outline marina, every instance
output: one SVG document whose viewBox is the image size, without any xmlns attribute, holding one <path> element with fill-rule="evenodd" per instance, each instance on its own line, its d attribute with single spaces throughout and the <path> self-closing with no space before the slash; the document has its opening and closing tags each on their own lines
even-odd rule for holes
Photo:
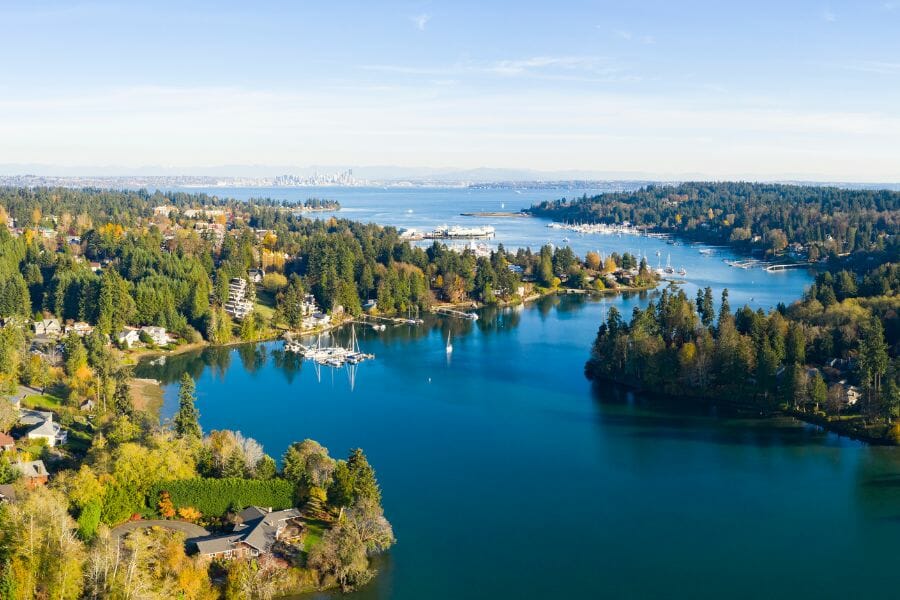
<svg viewBox="0 0 900 600">
<path fill-rule="evenodd" d="M 582 234 L 621 235 L 644 235 L 642 230 L 633 226 L 627 222 L 620 224 L 612 225 L 601 223 L 563 223 L 554 222 L 547 224 L 547 228 L 571 231 Z"/>
<path fill-rule="evenodd" d="M 354 365 L 375 358 L 374 354 L 365 353 L 360 350 L 356 335 L 355 324 L 351 324 L 351 337 L 346 347 L 340 345 L 324 346 L 322 342 L 322 335 L 318 336 L 316 344 L 307 346 L 291 338 L 286 338 L 284 344 L 285 352 L 297 354 L 322 366 L 335 367 L 341 367 L 347 364 Z"/>
<path fill-rule="evenodd" d="M 421 232 L 415 229 L 405 229 L 401 230 L 401 238 L 409 241 L 426 240 L 462 240 L 493 239 L 497 230 L 491 225 L 470 227 L 441 225 L 428 232 Z"/>
</svg>

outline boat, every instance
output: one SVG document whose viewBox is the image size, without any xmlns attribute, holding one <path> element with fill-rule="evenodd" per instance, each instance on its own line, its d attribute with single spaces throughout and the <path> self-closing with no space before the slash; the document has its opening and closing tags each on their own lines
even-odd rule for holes
<svg viewBox="0 0 900 600">
<path fill-rule="evenodd" d="M 466 313 L 466 318 L 470 319 L 470 320 L 474 321 L 478 320 L 479 316 L 475 313 L 473 312 L 469 312 L 471 313 Z"/>
<path fill-rule="evenodd" d="M 453 346 L 451 342 L 451 335 L 448 331 L 448 334 L 446 346 L 446 352 L 449 356 L 453 351 Z"/>
<path fill-rule="evenodd" d="M 667 262 L 664 271 L 667 274 L 674 274 L 675 272 L 674 268 L 670 265 L 670 260 L 671 256 L 669 253 L 667 256 Z"/>
<path fill-rule="evenodd" d="M 687 273 L 686 269 L 683 267 L 682 267 L 676 272 L 681 276 L 685 276 Z"/>
<path fill-rule="evenodd" d="M 285 340 L 284 351 L 292 353 L 303 354 L 305 350 L 304 346 L 298 342 L 293 340 Z"/>
<path fill-rule="evenodd" d="M 372 329 L 376 331 L 385 331 L 386 329 L 386 324 L 376 323 L 371 325 Z"/>
</svg>

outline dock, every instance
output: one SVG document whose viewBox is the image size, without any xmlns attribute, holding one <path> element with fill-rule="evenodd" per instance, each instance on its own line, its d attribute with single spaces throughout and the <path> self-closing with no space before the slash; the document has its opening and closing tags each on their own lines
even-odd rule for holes
<svg viewBox="0 0 900 600">
<path fill-rule="evenodd" d="M 775 272 L 782 271 L 790 269 L 808 268 L 814 265 L 814 263 L 787 263 L 785 264 L 775 264 L 769 265 L 764 269 L 769 272 Z"/>
<path fill-rule="evenodd" d="M 355 365 L 374 358 L 374 354 L 366 353 L 360 350 L 356 336 L 355 325 L 351 325 L 351 339 L 347 346 L 322 346 L 320 334 L 316 346 L 308 346 L 290 338 L 285 339 L 284 351 L 301 355 L 305 359 L 314 361 L 318 365 L 333 367 L 341 367 L 346 364 Z"/>
<path fill-rule="evenodd" d="M 450 308 L 444 307 L 436 307 L 431 310 L 438 314 L 442 314 L 461 318 L 474 321 L 479 319 L 478 315 L 474 312 L 465 312 Z"/>
</svg>

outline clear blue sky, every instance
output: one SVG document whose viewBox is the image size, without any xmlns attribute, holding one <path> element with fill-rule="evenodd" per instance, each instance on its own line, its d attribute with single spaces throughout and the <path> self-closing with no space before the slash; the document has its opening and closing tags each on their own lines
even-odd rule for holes
<svg viewBox="0 0 900 600">
<path fill-rule="evenodd" d="M 183 168 L 232 164 L 285 165 L 330 164 L 517 168 L 772 178 L 800 176 L 818 179 L 900 181 L 900 0 L 841 2 L 489 2 L 342 2 L 168 3 L 45 2 L 0 2 L 0 164 L 163 166 Z"/>
</svg>

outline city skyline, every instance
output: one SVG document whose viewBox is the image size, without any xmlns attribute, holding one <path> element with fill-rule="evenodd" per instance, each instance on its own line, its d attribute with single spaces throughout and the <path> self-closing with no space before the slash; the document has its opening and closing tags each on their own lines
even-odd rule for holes
<svg viewBox="0 0 900 600">
<path fill-rule="evenodd" d="M 0 43 L 2 54 L 16 57 L 0 83 L 0 164 L 4 173 L 134 171 L 196 173 L 216 169 L 267 169 L 273 175 L 316 165 L 334 165 L 333 169 L 389 167 L 414 173 L 489 169 L 592 176 L 674 179 L 685 178 L 897 182 L 900 159 L 900 42 L 893 33 L 900 23 L 900 7 L 889 1 L 857 3 L 821 2 L 725 7 L 712 3 L 567 3 L 549 14 L 536 2 L 486 8 L 472 3 L 402 2 L 315 7 L 265 2 L 255 10 L 233 4 L 119 6 L 101 3 L 12 3 L 0 8 L 9 32 Z"/>
</svg>

